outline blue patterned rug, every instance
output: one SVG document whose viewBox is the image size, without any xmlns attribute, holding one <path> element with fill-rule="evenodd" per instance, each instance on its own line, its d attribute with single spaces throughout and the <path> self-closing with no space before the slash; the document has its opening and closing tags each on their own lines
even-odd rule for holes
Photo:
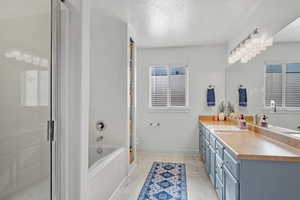
<svg viewBox="0 0 300 200">
<path fill-rule="evenodd" d="M 147 178 L 138 198 L 138 200 L 187 200 L 187 192 L 186 175 L 186 171 L 185 164 L 173 163 L 168 163 L 154 162 Z"/>
</svg>

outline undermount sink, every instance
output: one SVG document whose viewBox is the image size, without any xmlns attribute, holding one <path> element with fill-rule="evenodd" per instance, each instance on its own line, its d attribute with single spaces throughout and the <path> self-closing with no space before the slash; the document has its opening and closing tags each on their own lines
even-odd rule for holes
<svg viewBox="0 0 300 200">
<path fill-rule="evenodd" d="M 212 131 L 249 131 L 246 129 L 240 129 L 239 127 L 232 125 L 210 125 L 206 127 Z"/>
</svg>

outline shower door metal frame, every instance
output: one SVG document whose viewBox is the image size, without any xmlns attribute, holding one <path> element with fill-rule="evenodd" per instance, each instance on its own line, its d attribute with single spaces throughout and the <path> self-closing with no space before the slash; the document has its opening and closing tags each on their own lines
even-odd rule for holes
<svg viewBox="0 0 300 200">
<path fill-rule="evenodd" d="M 50 73 L 50 89 L 49 87 L 50 95 L 50 114 L 48 124 L 48 134 L 50 149 L 50 200 L 61 200 L 61 180 L 60 178 L 61 170 L 60 162 L 61 163 L 60 133 L 59 122 L 59 90 L 60 83 L 59 85 L 59 70 L 61 62 L 61 27 L 61 3 L 65 2 L 62 0 L 51 0 L 51 34 Z"/>
</svg>

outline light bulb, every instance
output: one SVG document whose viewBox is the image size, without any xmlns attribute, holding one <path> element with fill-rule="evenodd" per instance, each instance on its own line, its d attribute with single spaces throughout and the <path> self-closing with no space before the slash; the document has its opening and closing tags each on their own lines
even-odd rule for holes
<svg viewBox="0 0 300 200">
<path fill-rule="evenodd" d="M 17 51 L 12 51 L 14 52 L 11 52 L 12 57 L 15 57 L 16 58 L 21 55 L 21 52 Z"/>
<path fill-rule="evenodd" d="M 16 60 L 20 61 L 24 60 L 24 56 L 22 54 L 18 54 L 20 55 L 16 56 Z"/>
<path fill-rule="evenodd" d="M 273 37 L 268 38 L 266 41 L 265 39 L 265 43 L 266 47 L 268 47 L 273 45 Z"/>
</svg>

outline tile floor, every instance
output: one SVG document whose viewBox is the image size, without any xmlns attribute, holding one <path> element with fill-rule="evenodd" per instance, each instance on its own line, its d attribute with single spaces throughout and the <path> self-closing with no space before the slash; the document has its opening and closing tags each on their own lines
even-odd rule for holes
<svg viewBox="0 0 300 200">
<path fill-rule="evenodd" d="M 127 179 L 121 186 L 120 188 L 114 195 L 110 200 L 137 200 L 138 196 L 146 178 L 154 161 L 163 162 L 177 162 L 186 164 L 187 178 L 188 200 L 217 200 L 216 194 L 213 188 L 205 171 L 203 164 L 197 156 L 186 155 L 164 154 L 139 153 L 138 156 L 137 166 L 136 167 Z"/>
</svg>

